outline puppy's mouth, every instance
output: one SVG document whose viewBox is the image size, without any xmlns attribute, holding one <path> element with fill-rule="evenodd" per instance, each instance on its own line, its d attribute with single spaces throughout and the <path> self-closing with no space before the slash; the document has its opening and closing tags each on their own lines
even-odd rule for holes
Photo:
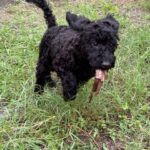
<svg viewBox="0 0 150 150">
<path fill-rule="evenodd" d="M 107 79 L 107 74 L 108 70 L 106 70 L 96 69 L 95 78 L 101 80 L 102 82 L 105 81 L 106 77 Z"/>
</svg>

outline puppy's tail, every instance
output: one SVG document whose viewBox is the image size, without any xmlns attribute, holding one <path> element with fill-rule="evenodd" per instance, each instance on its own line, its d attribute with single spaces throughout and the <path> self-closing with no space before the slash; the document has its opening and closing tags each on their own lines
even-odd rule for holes
<svg viewBox="0 0 150 150">
<path fill-rule="evenodd" d="M 53 27 L 51 26 L 56 26 L 57 24 L 56 25 L 56 20 L 50 7 L 49 7 L 47 2 L 45 1 L 47 0 L 26 0 L 27 2 L 32 3 L 33 3 L 38 7 L 42 9 L 44 13 L 44 17 L 48 26 L 48 28 Z"/>
</svg>

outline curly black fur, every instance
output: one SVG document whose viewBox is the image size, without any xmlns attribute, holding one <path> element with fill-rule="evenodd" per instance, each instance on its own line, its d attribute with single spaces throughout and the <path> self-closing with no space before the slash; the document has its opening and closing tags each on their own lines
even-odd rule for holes
<svg viewBox="0 0 150 150">
<path fill-rule="evenodd" d="M 55 71 L 61 79 L 62 83 L 63 89 L 64 100 L 70 100 L 75 99 L 77 91 L 79 85 L 84 83 L 88 80 L 95 75 L 95 70 L 100 69 L 107 70 L 113 68 L 115 64 L 115 59 L 114 52 L 117 47 L 118 35 L 119 23 L 115 19 L 115 18 L 110 15 L 107 16 L 103 19 L 92 21 L 83 16 L 78 16 L 69 12 L 66 13 L 66 19 L 69 25 L 70 26 L 58 26 L 56 23 L 55 18 L 52 13 L 52 10 L 48 6 L 45 0 L 26 0 L 27 2 L 31 2 L 35 4 L 43 10 L 46 21 L 48 25 L 48 29 L 44 35 L 39 48 L 40 49 L 39 58 L 37 65 L 36 79 L 35 92 L 42 93 L 44 90 L 44 86 L 47 81 L 52 85 L 54 85 L 54 81 L 51 79 L 50 72 Z"/>
</svg>

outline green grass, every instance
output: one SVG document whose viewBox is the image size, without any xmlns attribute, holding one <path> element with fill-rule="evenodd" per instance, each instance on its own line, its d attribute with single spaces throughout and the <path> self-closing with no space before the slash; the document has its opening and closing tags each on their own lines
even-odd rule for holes
<svg viewBox="0 0 150 150">
<path fill-rule="evenodd" d="M 150 0 L 141 0 L 140 3 L 140 4 L 145 10 L 150 11 Z"/>
<path fill-rule="evenodd" d="M 58 82 L 58 87 L 54 89 L 50 89 L 46 86 L 45 93 L 41 96 L 34 95 L 33 91 L 35 79 L 35 69 L 38 56 L 38 45 L 46 28 L 44 20 L 41 14 L 37 16 L 38 9 L 32 8 L 31 6 L 20 3 L 18 5 L 9 7 L 7 10 L 14 18 L 0 24 L 0 71 L 0 108 L 3 114 L 0 118 L 0 149 L 11 150 L 41 150 L 45 148 L 54 150 L 61 149 L 97 149 L 101 147 L 107 150 L 111 145 L 117 148 L 120 147 L 127 150 L 147 150 L 150 146 L 150 122 L 149 118 L 150 112 L 150 102 L 148 98 L 150 95 L 150 78 L 149 74 L 150 68 L 150 27 L 148 24 L 143 26 L 137 27 L 130 23 L 130 21 L 122 16 L 115 9 L 115 15 L 121 23 L 120 38 L 119 48 L 116 53 L 117 57 L 117 63 L 115 68 L 109 72 L 109 76 L 99 96 L 95 97 L 91 104 L 88 103 L 88 97 L 94 80 L 90 80 L 85 86 L 81 87 L 75 101 L 67 103 L 63 101 L 61 91 L 59 79 Z M 83 3 L 79 5 L 65 5 L 58 7 L 54 7 L 59 24 L 66 24 L 64 14 L 64 9 L 73 9 L 74 12 L 79 12 L 93 19 L 99 18 L 99 14 L 105 14 L 108 7 L 115 8 L 109 2 L 105 9 L 101 6 L 99 10 L 99 5 Z"/>
</svg>

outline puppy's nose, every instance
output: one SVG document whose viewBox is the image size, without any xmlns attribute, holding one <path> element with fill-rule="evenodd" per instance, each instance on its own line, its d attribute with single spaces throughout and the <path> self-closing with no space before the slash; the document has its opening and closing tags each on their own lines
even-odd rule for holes
<svg viewBox="0 0 150 150">
<path fill-rule="evenodd" d="M 102 66 L 105 70 L 106 67 L 106 69 L 111 67 L 111 63 L 107 61 L 103 61 L 105 62 L 102 62 Z"/>
</svg>

